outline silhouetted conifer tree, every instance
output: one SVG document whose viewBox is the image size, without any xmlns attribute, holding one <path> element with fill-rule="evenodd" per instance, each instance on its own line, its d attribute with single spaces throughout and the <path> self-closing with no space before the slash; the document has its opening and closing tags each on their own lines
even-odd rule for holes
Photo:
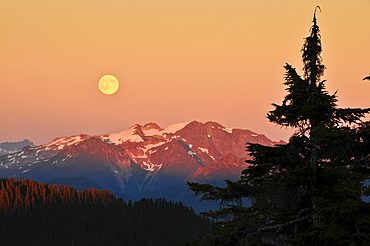
<svg viewBox="0 0 370 246">
<path fill-rule="evenodd" d="M 189 183 L 190 188 L 198 195 L 203 194 L 202 200 L 221 200 L 225 204 L 230 203 L 225 208 L 204 214 L 216 220 L 223 219 L 220 223 L 222 227 L 218 232 L 189 244 L 192 245 L 370 245 L 370 205 L 362 201 L 361 197 L 370 193 L 364 186 L 364 180 L 369 179 L 370 133 L 369 122 L 364 123 L 360 120 L 370 109 L 352 108 L 338 108 L 336 93 L 330 95 L 325 88 L 325 80 L 321 80 L 325 67 L 322 63 L 321 54 L 321 38 L 315 10 L 310 35 L 306 38 L 302 48 L 303 76 L 299 75 L 291 65 L 285 64 L 286 73 L 285 82 L 287 93 L 281 105 L 272 104 L 276 108 L 268 113 L 268 118 L 271 122 L 284 127 L 291 127 L 297 130 L 287 144 L 272 147 L 249 143 L 248 150 L 254 160 L 246 161 L 252 165 L 242 172 L 241 180 L 235 182 L 227 181 L 227 188 L 214 187 L 208 184 Z M 242 198 L 251 198 L 252 206 L 247 208 L 242 206 Z"/>
</svg>

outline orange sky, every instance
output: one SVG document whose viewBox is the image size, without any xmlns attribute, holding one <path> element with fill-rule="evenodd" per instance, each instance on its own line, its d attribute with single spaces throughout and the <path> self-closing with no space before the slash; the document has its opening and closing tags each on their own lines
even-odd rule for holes
<svg viewBox="0 0 370 246">
<path fill-rule="evenodd" d="M 301 49 L 304 37 L 308 36 L 315 5 L 320 4 L 322 11 L 318 16 L 318 23 L 322 31 L 323 57 L 327 69 L 324 78 L 328 80 L 327 87 L 331 93 L 338 89 L 339 107 L 370 107 L 370 83 L 361 80 L 370 74 L 370 0 L 334 1 L 261 0 L 257 1 L 239 0 L 83 0 L 54 1 L 50 0 L 6 0 L 1 2 L 0 15 L 0 141 L 19 141 L 27 138 L 37 144 L 46 143 L 57 137 L 83 133 L 90 134 L 112 133 L 124 130 L 137 123 L 157 122 L 163 128 L 171 124 L 195 120 L 203 121 L 216 121 L 227 127 L 245 128 L 264 134 L 273 140 L 288 139 L 290 132 L 275 126 L 266 120 L 266 113 L 272 109 L 271 103 L 281 103 L 285 94 L 283 65 L 288 62 L 301 71 Z M 110 97 L 99 92 L 97 84 L 101 76 L 112 73 L 120 82 L 120 90 Z"/>
</svg>

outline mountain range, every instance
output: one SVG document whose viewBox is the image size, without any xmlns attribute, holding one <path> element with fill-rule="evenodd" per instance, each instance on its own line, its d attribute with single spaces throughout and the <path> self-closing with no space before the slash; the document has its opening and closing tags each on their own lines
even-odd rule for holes
<svg viewBox="0 0 370 246">
<path fill-rule="evenodd" d="M 256 143 L 271 146 L 284 143 L 283 141 L 275 142 L 262 135 L 249 130 L 226 128 L 218 123 L 193 121 L 191 122 L 172 125 L 164 129 L 154 123 L 142 125 L 136 124 L 129 129 L 118 133 L 92 136 L 83 134 L 73 136 L 57 138 L 47 144 L 25 147 L 20 151 L 0 156 L 0 176 L 31 179 L 42 182 L 71 185 L 79 189 L 95 187 L 96 188 L 105 188 L 125 198 L 154 197 L 164 197 L 168 199 L 181 200 L 185 203 L 191 200 L 191 194 L 186 185 L 186 181 L 215 184 L 222 185 L 224 179 L 237 180 L 240 176 L 241 171 L 247 167 L 245 160 L 251 158 L 246 151 L 247 142 Z"/>
<path fill-rule="evenodd" d="M 31 142 L 27 139 L 22 140 L 24 141 L 14 142 L 6 142 L 0 143 L 0 156 L 6 154 L 16 152 L 22 150 L 24 147 L 29 146 L 35 146 L 33 142 Z"/>
</svg>

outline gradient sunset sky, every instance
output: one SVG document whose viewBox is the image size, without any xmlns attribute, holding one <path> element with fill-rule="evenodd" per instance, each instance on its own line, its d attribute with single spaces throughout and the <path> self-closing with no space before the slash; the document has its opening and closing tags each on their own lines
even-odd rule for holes
<svg viewBox="0 0 370 246">
<path fill-rule="evenodd" d="M 283 65 L 291 63 L 301 75 L 301 50 L 304 38 L 308 35 L 315 6 L 320 5 L 322 12 L 317 14 L 322 36 L 323 61 L 327 68 L 324 76 L 330 94 L 338 90 L 339 107 L 370 107 L 370 81 L 361 81 L 364 77 L 370 75 L 370 0 L 338 1 L 257 0 L 69 0 L 60 1 L 48 0 L 2 0 L 0 10 L 0 142 L 28 139 L 37 144 L 46 143 L 57 137 L 84 133 L 93 135 L 120 132 L 135 124 L 155 122 L 164 128 L 172 124 L 194 120 L 203 121 L 215 121 L 227 127 L 249 129 L 275 140 L 288 140 L 291 132 L 269 123 L 265 116 L 272 108 L 271 103 L 281 103 L 285 94 Z M 117 93 L 109 96 L 101 93 L 98 88 L 98 80 L 107 73 L 116 76 L 121 84 Z"/>
</svg>

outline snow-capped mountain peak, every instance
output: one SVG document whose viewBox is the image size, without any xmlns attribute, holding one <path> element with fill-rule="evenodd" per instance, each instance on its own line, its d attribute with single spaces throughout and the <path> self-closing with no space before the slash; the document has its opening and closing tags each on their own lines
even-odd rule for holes
<svg viewBox="0 0 370 246">
<path fill-rule="evenodd" d="M 272 141 L 262 134 L 258 134 L 249 130 L 233 128 L 227 128 L 216 122 L 204 122 L 193 121 L 191 122 L 179 123 L 163 128 L 152 122 L 142 125 L 137 124 L 124 131 L 116 133 L 96 136 L 83 135 L 85 134 L 57 138 L 47 144 L 34 147 L 26 147 L 21 151 L 11 154 L 0 156 L 0 175 L 13 177 L 30 178 L 45 182 L 54 178 L 85 177 L 102 186 L 117 192 L 136 195 L 144 191 L 165 189 L 183 182 L 188 178 L 199 181 L 210 180 L 236 179 L 242 170 L 246 167 L 244 160 L 251 158 L 246 151 L 246 142 L 257 143 L 269 146 L 281 143 Z"/>
<path fill-rule="evenodd" d="M 164 129 L 160 127 L 155 123 L 150 122 L 142 126 L 138 124 L 131 127 L 127 130 L 116 133 L 99 136 L 103 139 L 106 139 L 111 141 L 116 144 L 121 144 L 125 142 L 134 142 L 138 143 L 143 142 L 147 139 L 144 137 L 151 137 L 156 136 L 160 137 L 164 140 L 168 134 L 174 133 L 179 130 L 185 127 L 189 122 L 175 124 L 171 125 Z"/>
</svg>

